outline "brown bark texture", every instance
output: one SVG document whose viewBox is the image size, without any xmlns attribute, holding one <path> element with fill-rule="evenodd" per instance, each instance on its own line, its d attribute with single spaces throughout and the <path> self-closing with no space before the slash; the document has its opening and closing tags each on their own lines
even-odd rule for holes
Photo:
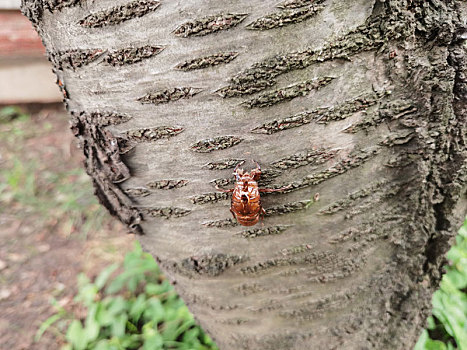
<svg viewBox="0 0 467 350">
<path fill-rule="evenodd" d="M 223 349 L 410 349 L 415 343 L 429 313 L 431 296 L 439 285 L 445 253 L 466 211 L 467 154 L 466 149 L 466 40 L 467 2 L 450 0 L 304 0 L 168 1 L 144 0 L 23 0 L 22 11 L 34 24 L 44 42 L 71 118 L 71 128 L 86 155 L 86 169 L 94 182 L 98 198 L 109 211 L 137 233 L 145 249 L 153 254 L 197 319 Z M 234 167 L 245 159 L 244 169 L 254 168 L 253 159 L 264 168 L 259 187 L 289 187 L 282 193 L 263 194 L 262 202 L 267 214 L 263 223 L 250 228 L 239 226 L 229 214 L 229 194 L 215 191 L 215 187 L 232 188 Z"/>
</svg>

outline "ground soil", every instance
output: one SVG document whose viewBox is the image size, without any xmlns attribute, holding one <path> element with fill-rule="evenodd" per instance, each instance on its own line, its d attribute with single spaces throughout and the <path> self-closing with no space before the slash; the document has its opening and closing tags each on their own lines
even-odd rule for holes
<svg viewBox="0 0 467 350">
<path fill-rule="evenodd" d="M 114 261 L 121 260 L 125 253 L 131 249 L 134 236 L 126 234 L 126 229 L 96 204 L 96 212 L 91 215 L 100 215 L 103 219 L 84 234 L 82 230 L 89 218 L 85 217 L 77 223 L 68 217 L 68 211 L 63 209 L 63 204 L 55 210 L 52 196 L 48 197 L 48 190 L 51 194 L 55 189 L 47 188 L 38 199 L 48 201 L 47 209 L 43 212 L 28 204 L 26 199 L 14 199 L 9 191 L 8 184 L 0 187 L 0 239 L 0 348 L 13 350 L 28 349 L 58 349 L 61 343 L 60 337 L 47 331 L 38 342 L 34 342 L 34 336 L 40 325 L 55 311 L 49 300 L 53 298 L 66 308 L 73 306 L 73 297 L 76 292 L 76 278 L 81 271 L 92 277 L 99 273 L 103 267 Z M 7 171 L 12 167 L 16 159 L 36 164 L 37 177 L 45 173 L 50 174 L 76 169 L 82 169 L 82 156 L 68 127 L 68 116 L 62 108 L 57 106 L 35 106 L 30 118 L 16 127 L 25 132 L 15 140 L 14 121 L 0 123 L 0 170 Z M 87 183 L 79 189 L 88 192 L 87 196 L 94 196 L 90 180 L 81 175 Z M 62 216 L 55 216 L 56 212 L 65 212 Z M 79 207 L 72 209 L 74 217 Z M 37 186 L 43 185 L 38 178 Z M 74 178 L 69 179 L 71 187 Z M 2 183 L 7 180 L 1 177 Z"/>
</svg>

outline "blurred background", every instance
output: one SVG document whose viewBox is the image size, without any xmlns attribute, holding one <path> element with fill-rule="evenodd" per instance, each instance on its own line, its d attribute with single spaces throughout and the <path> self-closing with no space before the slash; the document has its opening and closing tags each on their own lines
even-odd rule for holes
<svg viewBox="0 0 467 350">
<path fill-rule="evenodd" d="M 19 11 L 20 0 L 0 0 L 0 348 L 5 349 L 158 349 L 217 349 L 212 342 L 194 322 L 193 318 L 160 272 L 152 257 L 143 253 L 133 237 L 97 203 L 91 182 L 82 167 L 83 156 L 69 130 L 68 119 L 51 65 L 46 58 L 41 41 L 29 22 Z M 433 298 L 433 316 L 428 319 L 427 326 L 416 346 L 416 350 L 438 350 L 467 349 L 467 225 L 457 238 L 457 245 L 448 253 L 449 265 L 440 289 Z"/>
<path fill-rule="evenodd" d="M 92 277 L 109 264 L 122 260 L 126 253 L 132 249 L 133 237 L 99 205 L 93 194 L 92 183 L 82 167 L 82 155 L 69 130 L 68 119 L 50 62 L 46 59 L 45 50 L 40 39 L 29 21 L 19 11 L 20 0 L 0 0 L 0 344 L 1 349 L 58 349 L 66 340 L 63 335 L 46 332 L 38 342 L 34 342 L 34 336 L 44 321 L 58 310 L 52 304 L 53 299 L 61 307 L 75 308 L 73 299 L 77 292 L 77 276 L 81 271 Z"/>
<path fill-rule="evenodd" d="M 57 103 L 61 101 L 61 96 L 55 84 L 55 78 L 51 70 L 50 64 L 45 57 L 45 50 L 40 39 L 27 19 L 19 11 L 20 0 L 0 0 L 0 104 L 37 103 Z"/>
</svg>

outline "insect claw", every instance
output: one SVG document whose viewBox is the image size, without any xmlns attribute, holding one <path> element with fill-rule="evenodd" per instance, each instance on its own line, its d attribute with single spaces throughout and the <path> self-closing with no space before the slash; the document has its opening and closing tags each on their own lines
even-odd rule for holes
<svg viewBox="0 0 467 350">
<path fill-rule="evenodd" d="M 243 160 L 237 164 L 234 170 L 234 173 L 232 174 L 236 175 L 238 169 L 240 165 L 241 165 L 245 163 L 245 160 Z"/>
<path fill-rule="evenodd" d="M 261 168 L 259 164 L 256 160 L 252 160 L 256 165 L 257 168 L 260 172 L 261 170 Z"/>
</svg>

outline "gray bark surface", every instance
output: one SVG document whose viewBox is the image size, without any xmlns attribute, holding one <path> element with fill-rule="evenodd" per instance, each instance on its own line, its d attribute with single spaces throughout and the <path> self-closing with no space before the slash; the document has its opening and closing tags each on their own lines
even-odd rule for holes
<svg viewBox="0 0 467 350">
<path fill-rule="evenodd" d="M 43 38 L 72 120 L 72 130 L 79 139 L 87 159 L 86 166 L 102 203 L 139 236 L 144 248 L 153 254 L 197 319 L 222 349 L 409 349 L 415 344 L 431 308 L 431 295 L 439 285 L 445 253 L 466 211 L 466 36 L 466 2 L 446 0 L 326 1 L 287 0 L 235 1 L 23 0 L 22 8 Z M 260 187 L 290 187 L 284 192 L 262 196 L 266 216 L 264 223 L 250 228 L 238 226 L 229 214 L 229 195 L 215 191 L 215 184 L 227 189 L 233 186 L 232 170 L 240 160 L 246 160 L 244 168 L 252 168 L 255 159 L 265 170 Z"/>
</svg>

